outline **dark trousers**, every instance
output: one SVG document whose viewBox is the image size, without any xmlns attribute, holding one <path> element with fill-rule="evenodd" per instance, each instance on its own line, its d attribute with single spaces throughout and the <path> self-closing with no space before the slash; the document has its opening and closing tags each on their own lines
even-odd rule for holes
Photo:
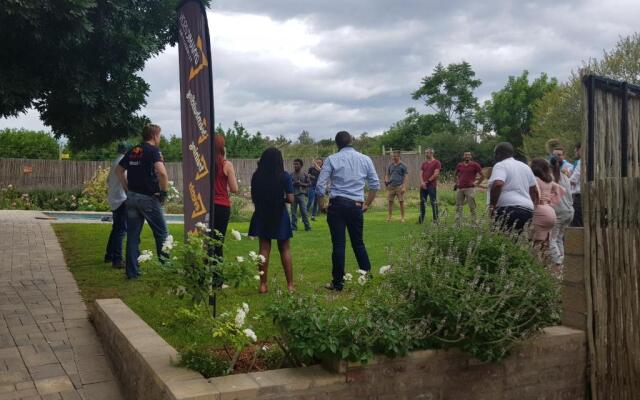
<svg viewBox="0 0 640 400">
<path fill-rule="evenodd" d="M 512 207 L 509 206 L 503 207 L 496 208 L 496 215 L 495 213 L 496 222 L 501 230 L 510 231 L 517 234 L 521 234 L 525 226 L 533 217 L 533 211 L 522 207 Z"/>
<path fill-rule="evenodd" d="M 581 197 L 581 193 L 576 193 L 572 195 L 574 212 L 574 216 L 570 226 L 573 227 L 583 227 L 582 208 Z"/>
<path fill-rule="evenodd" d="M 140 273 L 137 259 L 140 254 L 139 246 L 140 240 L 140 236 L 145 220 L 146 220 L 152 230 L 156 246 L 156 253 L 161 261 L 168 256 L 162 250 L 162 246 L 168 234 L 162 206 L 157 198 L 150 196 L 133 192 L 128 192 L 126 204 L 127 206 L 127 235 L 126 258 L 126 274 L 128 278 L 136 278 Z"/>
<path fill-rule="evenodd" d="M 331 234 L 332 244 L 332 274 L 334 287 L 340 289 L 344 286 L 345 263 L 345 252 L 346 242 L 345 229 L 348 231 L 352 248 L 354 252 L 359 268 L 366 271 L 371 270 L 371 265 L 363 239 L 363 218 L 362 203 L 356 203 L 355 201 L 340 197 L 337 197 L 330 200 L 330 202 L 327 213 L 327 220 Z"/>
<path fill-rule="evenodd" d="M 123 259 L 122 252 L 123 242 L 127 229 L 127 211 L 126 204 L 124 201 L 118 208 L 112 211 L 112 229 L 108 240 L 105 257 L 105 261 L 111 261 L 114 265 L 120 263 Z"/>
<path fill-rule="evenodd" d="M 291 207 L 291 219 L 292 229 L 295 230 L 297 229 L 297 210 L 299 209 L 305 229 L 310 229 L 310 226 L 307 213 L 307 197 L 306 193 L 301 193 L 294 195 L 294 201 Z"/>
<path fill-rule="evenodd" d="M 426 204 L 427 197 L 429 197 L 430 203 L 431 204 L 433 221 L 437 223 L 439 214 L 438 210 L 437 197 L 437 187 L 431 187 L 433 188 L 420 189 L 420 212 L 419 223 L 423 223 L 425 218 Z"/>
<path fill-rule="evenodd" d="M 319 204 L 316 193 L 315 186 L 316 185 L 309 186 L 308 193 L 307 210 L 307 214 L 311 213 L 312 217 L 316 216 L 319 208 Z"/>
<path fill-rule="evenodd" d="M 218 205 L 214 205 L 214 219 L 213 224 L 214 232 L 217 235 L 213 237 L 220 241 L 214 248 L 214 255 L 222 260 L 223 256 L 223 245 L 229 221 L 230 218 L 231 208 L 229 207 Z"/>
</svg>

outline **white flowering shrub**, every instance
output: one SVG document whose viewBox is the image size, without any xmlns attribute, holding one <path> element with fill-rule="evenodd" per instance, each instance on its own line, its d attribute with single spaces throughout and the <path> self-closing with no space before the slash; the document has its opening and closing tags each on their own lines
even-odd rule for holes
<svg viewBox="0 0 640 400">
<path fill-rule="evenodd" d="M 400 356 L 411 350 L 456 347 L 484 361 L 500 361 L 514 345 L 534 335 L 544 327 L 558 323 L 560 298 L 559 283 L 541 265 L 527 244 L 502 233 L 491 231 L 488 227 L 472 228 L 439 227 L 411 240 L 405 249 L 400 250 L 392 266 L 383 266 L 378 270 L 379 276 L 372 280 L 364 270 L 345 274 L 345 288 L 340 296 L 348 298 L 343 302 L 334 302 L 318 296 L 288 295 L 273 302 L 267 311 L 280 330 L 287 347 L 301 364 L 331 358 L 365 362 L 378 353 L 390 356 Z"/>
<path fill-rule="evenodd" d="M 252 256 L 221 259 L 216 258 L 212 251 L 215 245 L 225 246 L 220 241 L 211 237 L 209 228 L 205 224 L 197 223 L 195 232 L 189 233 L 186 243 L 178 243 L 170 234 L 163 244 L 162 251 L 168 255 L 163 261 L 153 261 L 150 273 L 159 274 L 162 282 L 170 282 L 172 286 L 172 292 L 180 298 L 186 297 L 190 299 L 192 305 L 208 305 L 210 299 L 216 292 L 226 287 L 239 287 L 243 285 L 255 285 L 255 277 L 258 272 L 260 260 L 257 256 Z M 153 260 L 150 250 L 144 250 L 139 258 L 139 262 L 148 262 Z"/>
<path fill-rule="evenodd" d="M 229 313 L 225 313 L 213 321 L 214 325 L 213 336 L 221 339 L 224 345 L 233 348 L 233 355 L 229 361 L 229 365 L 226 373 L 231 373 L 243 349 L 247 346 L 257 342 L 258 339 L 253 329 L 247 323 L 247 319 L 250 309 L 248 303 L 242 303 L 242 305 L 236 309 L 235 315 Z"/>
</svg>

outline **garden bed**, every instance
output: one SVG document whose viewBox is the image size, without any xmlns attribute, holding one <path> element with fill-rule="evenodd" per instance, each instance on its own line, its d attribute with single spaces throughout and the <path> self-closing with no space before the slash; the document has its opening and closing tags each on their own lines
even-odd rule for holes
<svg viewBox="0 0 640 400">
<path fill-rule="evenodd" d="M 561 326 L 545 328 L 540 335 L 516 346 L 509 357 L 498 363 L 484 363 L 457 350 L 428 350 L 412 352 L 405 357 L 390 359 L 377 356 L 366 365 L 342 362 L 335 364 L 339 369 L 330 371 L 319 366 L 273 370 L 206 379 L 196 372 L 174 366 L 178 353 L 119 299 L 97 300 L 94 323 L 129 398 L 142 400 L 273 399 L 316 399 L 320 396 L 328 396 L 332 399 L 379 398 L 472 399 L 584 399 L 586 388 L 586 340 L 584 332 Z"/>
</svg>

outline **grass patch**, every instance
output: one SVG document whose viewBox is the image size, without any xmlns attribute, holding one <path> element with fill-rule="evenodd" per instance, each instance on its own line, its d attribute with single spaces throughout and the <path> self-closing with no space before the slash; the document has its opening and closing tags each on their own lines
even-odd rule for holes
<svg viewBox="0 0 640 400">
<path fill-rule="evenodd" d="M 176 312 L 188 305 L 186 300 L 180 300 L 162 290 L 154 290 L 155 284 L 144 275 L 138 280 L 130 281 L 126 279 L 122 270 L 116 270 L 102 261 L 111 225 L 101 224 L 53 224 L 64 252 L 66 261 L 78 284 L 85 300 L 89 302 L 103 298 L 120 298 L 176 349 L 217 345 L 209 329 L 203 326 L 185 324 Z M 295 234 L 291 244 L 294 269 L 294 280 L 299 292 L 309 293 L 326 291 L 320 287 L 331 280 L 331 243 L 326 218 L 323 214 L 312 225 L 313 230 L 309 232 L 300 231 Z M 374 270 L 393 261 L 394 249 L 400 249 L 410 234 L 430 228 L 429 223 L 423 226 L 415 225 L 419 214 L 414 204 L 417 197 L 414 191 L 408 199 L 407 223 L 399 224 L 399 209 L 394 210 L 395 222 L 387 223 L 383 203 L 378 205 L 365 215 L 365 241 Z M 273 298 L 278 289 L 284 290 L 286 285 L 276 246 L 274 246 L 269 274 L 270 293 L 259 296 L 257 281 L 255 287 L 224 290 L 218 301 L 218 312 L 233 311 L 240 303 L 247 302 L 251 307 L 251 315 L 262 312 Z M 257 251 L 258 242 L 254 240 L 235 241 L 227 237 L 225 257 L 245 256 L 251 250 Z M 264 319 L 255 327 L 259 340 L 266 339 L 276 333 L 270 320 Z M 141 249 L 155 249 L 150 229 L 146 225 L 142 234 Z M 346 253 L 346 270 L 353 273 L 358 267 L 350 247 Z M 184 238 L 182 225 L 169 225 L 170 233 L 180 242 Z M 234 222 L 228 227 L 243 232 L 248 232 L 248 222 Z M 450 211 L 443 222 L 447 223 L 453 220 L 454 207 L 449 207 Z M 480 210 L 484 202 L 484 195 L 480 193 L 477 199 Z M 427 223 L 431 220 L 431 209 L 427 208 Z"/>
</svg>

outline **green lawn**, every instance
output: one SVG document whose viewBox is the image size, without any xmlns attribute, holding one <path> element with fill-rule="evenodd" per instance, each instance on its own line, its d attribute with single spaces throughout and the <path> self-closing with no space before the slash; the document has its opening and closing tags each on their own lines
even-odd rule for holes
<svg viewBox="0 0 640 400">
<path fill-rule="evenodd" d="M 103 298 L 120 298 L 171 344 L 179 349 L 189 345 L 216 345 L 209 330 L 195 326 L 186 327 L 175 315 L 176 311 L 188 304 L 186 300 L 179 300 L 162 289 L 154 290 L 155 285 L 143 275 L 140 279 L 132 281 L 125 279 L 123 271 L 113 269 L 110 265 L 102 262 L 110 226 L 105 224 L 53 224 L 63 249 L 67 263 L 87 301 Z M 313 230 L 309 232 L 298 231 L 292 240 L 292 251 L 295 284 L 300 292 L 327 292 L 321 286 L 331 280 L 331 243 L 325 216 L 320 216 L 312 225 Z M 394 252 L 401 251 L 408 235 L 430 228 L 430 224 L 416 225 L 418 214 L 415 204 L 415 192 L 407 202 L 410 206 L 407 215 L 407 224 L 398 223 L 399 210 L 394 213 L 396 221 L 388 223 L 381 202 L 372 210 L 365 215 L 365 240 L 374 272 L 381 266 L 392 263 Z M 270 293 L 263 295 L 258 294 L 258 286 L 236 289 L 225 289 L 219 301 L 218 312 L 233 311 L 242 302 L 247 302 L 251 308 L 250 316 L 264 309 L 274 297 L 277 290 L 286 288 L 284 276 L 278 257 L 277 249 L 275 245 L 269 273 Z M 258 241 L 245 238 L 241 241 L 236 241 L 227 235 L 225 257 L 246 256 L 250 250 L 257 251 Z M 267 318 L 254 327 L 259 338 L 263 339 L 273 334 L 273 327 Z M 140 248 L 155 250 L 150 229 L 145 225 Z M 346 255 L 346 271 L 354 273 L 358 266 L 348 244 Z M 183 240 L 183 225 L 169 225 L 170 232 L 178 240 Z M 229 229 L 247 232 L 248 222 L 230 223 Z M 448 209 L 447 223 L 453 219 L 454 206 L 443 206 Z M 484 194 L 479 194 L 477 200 L 480 206 L 484 204 Z M 429 207 L 427 213 L 427 223 L 431 220 Z M 443 200 L 453 194 L 444 192 Z"/>
</svg>

